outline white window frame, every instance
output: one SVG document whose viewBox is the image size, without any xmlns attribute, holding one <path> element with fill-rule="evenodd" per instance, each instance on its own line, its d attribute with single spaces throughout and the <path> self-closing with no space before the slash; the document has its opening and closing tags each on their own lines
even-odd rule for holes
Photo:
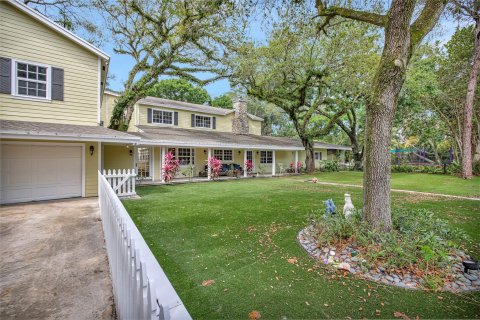
<svg viewBox="0 0 480 320">
<path fill-rule="evenodd" d="M 135 154 L 136 170 L 138 174 L 138 163 L 140 162 L 139 155 L 139 149 L 148 149 L 149 151 L 149 167 L 148 171 L 149 175 L 144 177 L 143 178 L 143 179 L 148 180 L 152 180 L 153 178 L 153 153 L 154 149 L 152 147 L 146 146 L 140 146 L 135 150 Z M 138 180 L 141 178 L 139 174 L 137 177 L 137 181 Z"/>
<path fill-rule="evenodd" d="M 52 73 L 51 71 L 53 66 L 40 63 L 29 61 L 22 60 L 12 59 L 11 74 L 12 75 L 11 79 L 12 95 L 19 98 L 28 99 L 47 101 L 51 101 L 51 95 Z M 22 80 L 24 78 L 19 78 L 17 74 L 17 63 L 22 63 L 27 64 L 34 65 L 38 67 L 43 67 L 47 69 L 46 72 L 47 79 L 46 82 L 46 97 L 42 97 L 26 95 L 18 93 L 18 80 Z M 40 82 L 36 80 L 26 78 L 25 81 Z"/>
<path fill-rule="evenodd" d="M 234 160 L 234 154 L 233 149 L 214 149 L 213 152 L 213 156 L 218 159 L 225 163 L 232 163 Z M 225 160 L 225 151 L 230 151 L 231 153 L 231 159 L 229 160 Z M 221 151 L 221 157 L 217 157 L 215 154 L 215 151 Z"/>
<path fill-rule="evenodd" d="M 195 166 L 195 150 L 194 148 L 178 147 L 176 148 L 175 149 L 175 158 L 179 160 L 180 161 L 179 149 L 185 149 L 190 150 L 190 155 L 188 156 L 190 160 L 188 161 L 191 161 L 187 164 L 180 164 L 181 167 L 186 167 L 190 165 L 190 164 L 194 166 Z M 184 157 L 188 157 L 186 156 L 181 156 Z"/>
<path fill-rule="evenodd" d="M 213 116 L 204 115 L 198 114 L 194 114 L 194 120 L 195 128 L 208 129 L 212 129 L 213 127 Z M 210 118 L 210 125 L 209 127 L 201 126 L 197 126 L 197 117 Z"/>
<path fill-rule="evenodd" d="M 175 120 L 175 112 L 171 110 L 160 109 L 156 108 L 152 108 L 152 124 L 156 125 L 167 126 L 174 126 Z M 169 123 L 158 122 L 154 122 L 154 113 L 155 111 L 172 113 L 171 114 L 171 117 L 172 121 L 169 125 Z"/>
<path fill-rule="evenodd" d="M 261 151 L 260 152 L 260 163 L 263 164 L 273 164 L 273 151 L 271 150 L 263 150 Z M 270 162 L 268 161 L 270 158 Z M 265 155 L 262 154 L 265 153 Z"/>
<path fill-rule="evenodd" d="M 315 151 L 314 154 L 314 160 L 317 161 L 322 161 L 322 153 L 319 151 Z M 317 156 L 318 154 L 318 158 L 317 160 Z"/>
</svg>

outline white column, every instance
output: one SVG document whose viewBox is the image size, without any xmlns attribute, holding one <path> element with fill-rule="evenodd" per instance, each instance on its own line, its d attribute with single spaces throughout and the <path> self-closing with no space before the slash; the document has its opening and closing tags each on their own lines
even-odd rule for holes
<svg viewBox="0 0 480 320">
<path fill-rule="evenodd" d="M 136 146 L 132 146 L 133 152 L 133 167 L 136 174 L 138 174 L 137 165 L 137 159 L 138 155 L 137 148 Z"/>
<path fill-rule="evenodd" d="M 151 165 L 150 166 L 151 170 L 151 174 L 152 182 L 155 181 L 155 151 L 155 147 L 150 147 L 151 153 L 150 161 Z"/>
<path fill-rule="evenodd" d="M 166 153 L 166 148 L 162 146 L 161 151 L 160 167 L 161 181 L 163 183 L 165 183 L 165 181 L 163 173 L 163 169 L 164 161 Z"/>
<path fill-rule="evenodd" d="M 298 151 L 295 151 L 295 173 L 298 173 L 297 162 L 298 164 Z"/>
<path fill-rule="evenodd" d="M 210 148 L 208 148 L 207 165 L 208 169 L 207 170 L 207 179 L 210 180 L 211 180 L 211 168 L 209 160 L 211 158 L 212 154 L 212 149 Z"/>
<path fill-rule="evenodd" d="M 273 150 L 272 153 L 272 176 L 273 176 L 277 173 L 275 172 L 276 170 L 276 163 L 275 154 L 275 150 Z"/>
<path fill-rule="evenodd" d="M 244 170 L 244 177 L 245 177 L 249 176 L 247 174 L 247 168 L 246 164 L 247 158 L 247 150 L 244 150 L 244 162 L 243 166 Z"/>
<path fill-rule="evenodd" d="M 96 169 L 103 173 L 103 149 L 102 142 L 98 142 L 97 146 L 97 150 L 98 156 L 97 154 L 98 162 L 97 166 L 99 167 Z"/>
</svg>

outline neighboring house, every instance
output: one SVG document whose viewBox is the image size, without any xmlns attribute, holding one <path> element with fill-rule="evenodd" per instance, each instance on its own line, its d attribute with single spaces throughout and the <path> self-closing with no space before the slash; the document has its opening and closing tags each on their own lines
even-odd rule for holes
<svg viewBox="0 0 480 320">
<path fill-rule="evenodd" d="M 251 160 L 257 172 L 261 165 L 267 174 L 277 174 L 290 167 L 290 163 L 297 161 L 304 162 L 305 156 L 305 150 L 299 139 L 265 136 L 260 135 L 263 119 L 248 113 L 246 109 L 246 102 L 242 100 L 236 100 L 232 110 L 153 97 L 148 97 L 136 103 L 128 131 L 132 134 L 141 138 L 140 146 L 137 150 L 136 161 L 139 175 L 144 178 L 161 181 L 161 160 L 166 152 L 173 152 L 180 162 L 182 167 L 186 167 L 190 164 L 194 165 L 194 176 L 205 173 L 205 168 L 208 157 L 213 156 L 228 164 L 236 164 L 243 167 L 246 159 Z M 322 160 L 337 160 L 337 154 L 352 149 L 349 147 L 315 142 L 315 160 L 317 168 Z M 104 94 L 101 113 L 103 122 L 108 125 L 118 93 L 106 90 Z M 109 160 L 105 157 L 105 167 L 129 168 L 130 162 L 122 163 L 117 159 Z M 111 145 L 103 147 L 110 153 L 122 153 L 121 147 Z"/>
<path fill-rule="evenodd" d="M 286 167 L 296 159 L 303 162 L 306 154 L 299 140 L 261 136 L 261 119 L 247 113 L 245 104 L 241 100 L 235 104 L 235 111 L 150 97 L 140 100 L 136 105 L 128 133 L 107 129 L 117 94 L 104 90 L 109 58 L 107 54 L 18 1 L 8 0 L 0 3 L 0 203 L 9 203 L 75 197 L 97 196 L 97 171 L 105 169 L 137 169 L 141 178 L 162 181 L 161 164 L 162 154 L 172 150 L 184 166 L 191 162 L 195 166 L 194 175 L 200 174 L 204 169 L 208 155 L 215 156 L 227 163 L 236 163 L 243 167 L 244 159 L 251 159 L 258 170 L 261 163 L 268 173 L 278 173 L 277 167 Z M 347 147 L 316 143 L 316 160 L 334 159 L 337 150 L 351 150 Z"/>
</svg>

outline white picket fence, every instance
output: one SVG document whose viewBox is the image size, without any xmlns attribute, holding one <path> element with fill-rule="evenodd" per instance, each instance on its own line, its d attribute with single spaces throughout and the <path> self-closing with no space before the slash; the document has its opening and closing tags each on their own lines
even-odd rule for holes
<svg viewBox="0 0 480 320">
<path fill-rule="evenodd" d="M 127 169 L 129 170 L 123 169 L 124 170 L 119 169 L 118 171 L 114 169 L 115 170 L 103 170 L 103 174 L 115 193 L 119 196 L 129 196 L 136 195 L 135 186 L 136 177 L 136 173 L 134 169 Z"/>
<path fill-rule="evenodd" d="M 182 320 L 192 319 L 178 295 L 127 212 L 104 175 L 98 172 L 99 203 L 101 212 L 107 252 L 118 319 L 137 319 Z"/>
</svg>

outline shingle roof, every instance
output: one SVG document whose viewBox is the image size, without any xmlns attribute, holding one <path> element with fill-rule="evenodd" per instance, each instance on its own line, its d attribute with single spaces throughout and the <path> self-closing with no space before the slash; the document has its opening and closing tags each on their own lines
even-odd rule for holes
<svg viewBox="0 0 480 320">
<path fill-rule="evenodd" d="M 226 109 L 209 106 L 180 101 L 166 99 L 154 97 L 148 97 L 145 98 L 138 101 L 139 104 L 153 106 L 163 107 L 181 110 L 184 110 L 210 114 L 221 115 L 225 116 L 235 111 L 231 109 Z M 263 121 L 263 119 L 252 114 L 248 114 L 248 117 L 254 120 Z"/>
<path fill-rule="evenodd" d="M 197 129 L 185 129 L 165 127 L 138 126 L 139 132 L 131 132 L 142 139 L 141 144 L 163 145 L 167 146 L 210 147 L 237 148 L 244 148 L 269 150 L 305 150 L 299 139 L 280 137 L 262 136 L 249 134 L 247 135 L 240 135 L 231 133 Z M 343 150 L 351 150 L 350 147 L 323 143 L 321 142 L 315 142 L 315 148 L 323 148 Z"/>
<path fill-rule="evenodd" d="M 56 138 L 67 138 L 77 140 L 101 141 L 124 142 L 128 142 L 132 143 L 140 140 L 138 137 L 127 133 L 113 130 L 103 127 L 96 126 L 76 125 L 49 123 L 22 121 L 0 120 L 0 137 L 21 137 L 25 138 L 35 136 L 35 137 Z"/>
</svg>

